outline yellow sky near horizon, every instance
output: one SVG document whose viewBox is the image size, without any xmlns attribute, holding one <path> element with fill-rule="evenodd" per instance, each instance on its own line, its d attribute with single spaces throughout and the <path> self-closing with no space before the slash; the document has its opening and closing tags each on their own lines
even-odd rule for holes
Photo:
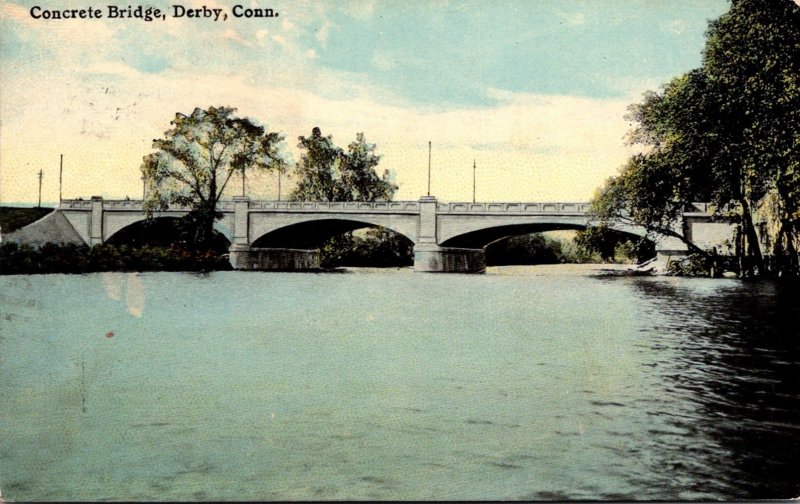
<svg viewBox="0 0 800 504">
<path fill-rule="evenodd" d="M 22 104 L 30 118 L 0 129 L 0 202 L 36 202 L 39 169 L 44 170 L 42 201 L 58 201 L 59 155 L 64 154 L 63 198 L 102 196 L 108 198 L 141 197 L 140 165 L 142 157 L 151 151 L 151 140 L 162 135 L 176 111 L 189 112 L 196 106 L 237 105 L 239 115 L 256 119 L 287 136 L 286 146 L 294 161 L 300 160 L 295 137 L 309 134 L 312 126 L 320 126 L 325 134 L 332 134 L 335 144 L 345 147 L 361 130 L 382 156 L 380 169 L 391 169 L 400 188 L 395 199 L 415 199 L 427 192 L 428 141 L 432 142 L 431 193 L 445 201 L 466 201 L 472 199 L 472 163 L 476 161 L 476 194 L 479 201 L 586 201 L 598 186 L 622 164 L 632 151 L 624 145 L 626 100 L 603 100 L 563 96 L 510 96 L 498 106 L 466 108 L 439 111 L 378 104 L 369 99 L 332 100 L 291 89 L 270 89 L 268 94 L 228 76 L 205 76 L 203 85 L 184 93 L 178 81 L 146 82 L 153 77 L 143 75 L 137 82 L 156 92 L 158 96 L 141 96 L 139 101 L 123 110 L 89 96 L 77 98 L 74 86 L 50 95 L 53 101 Z M 277 198 L 277 177 L 268 175 L 249 179 L 248 194 L 255 199 Z M 34 123 L 40 116 L 57 116 L 62 119 L 55 129 L 45 132 Z M 97 110 L 66 109 L 65 105 L 91 100 Z M 109 93 L 136 97 L 137 93 L 122 86 L 111 86 Z M 27 88 L 46 87 L 47 82 L 29 82 Z M 284 196 L 291 187 L 291 181 L 283 179 Z M 241 185 L 233 183 L 230 194 L 238 194 Z"/>
</svg>

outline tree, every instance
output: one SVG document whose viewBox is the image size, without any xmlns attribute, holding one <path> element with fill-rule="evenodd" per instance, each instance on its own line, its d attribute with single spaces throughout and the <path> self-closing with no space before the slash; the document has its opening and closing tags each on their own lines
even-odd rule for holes
<svg viewBox="0 0 800 504">
<path fill-rule="evenodd" d="M 338 185 L 335 180 L 344 154 L 342 150 L 334 145 L 331 136 L 323 137 L 319 128 L 315 126 L 310 137 L 299 136 L 298 148 L 305 150 L 300 162 L 295 166 L 297 184 L 289 199 L 304 201 L 337 201 Z"/>
<path fill-rule="evenodd" d="M 624 259 L 642 261 L 655 255 L 653 242 L 644 238 L 636 239 L 627 234 L 605 227 L 591 227 L 578 231 L 574 238 L 575 245 L 588 256 L 595 252 L 599 254 L 602 261 L 612 262 L 619 259 Z"/>
<path fill-rule="evenodd" d="M 177 113 L 163 139 L 153 140 L 153 148 L 158 151 L 145 156 L 141 169 L 146 179 L 148 186 L 145 208 L 150 217 L 156 211 L 165 209 L 171 204 L 188 206 L 192 209 L 186 220 L 194 232 L 193 241 L 200 246 L 206 246 L 212 241 L 214 221 L 223 216 L 216 207 L 234 173 L 242 175 L 249 170 L 261 170 L 282 169 L 285 163 L 279 149 L 284 136 L 274 132 L 270 132 L 253 120 L 234 116 L 235 108 L 225 107 L 211 107 L 207 111 L 197 108 L 189 115 Z"/>
<path fill-rule="evenodd" d="M 386 169 L 381 177 L 377 175 L 376 168 L 381 158 L 374 153 L 376 145 L 367 143 L 363 133 L 358 133 L 356 140 L 349 145 L 347 153 L 334 145 L 331 136 L 323 137 L 319 128 L 315 126 L 310 137 L 300 136 L 298 147 L 306 151 L 296 169 L 298 183 L 290 198 L 295 200 L 316 201 L 374 201 L 391 200 L 398 187 L 391 182 L 391 174 Z"/>
<path fill-rule="evenodd" d="M 749 269 L 764 274 L 766 269 L 754 220 L 754 210 L 771 191 L 778 195 L 782 242 L 796 265 L 797 257 L 793 245 L 796 238 L 800 189 L 798 158 L 800 151 L 800 8 L 790 2 L 773 2 L 765 0 L 735 0 L 730 11 L 710 24 L 701 67 L 673 80 L 658 93 L 646 92 L 643 102 L 632 106 L 628 117 L 639 124 L 630 134 L 630 142 L 644 146 L 644 151 L 631 157 L 618 176 L 609 180 L 594 200 L 594 210 L 601 219 L 625 218 L 650 230 L 681 238 L 693 252 L 702 252 L 675 225 L 684 209 L 693 201 L 713 202 L 717 215 L 740 224 L 747 247 L 741 253 L 751 259 Z"/>
<path fill-rule="evenodd" d="M 296 167 L 297 185 L 291 195 L 291 199 L 307 201 L 390 201 L 398 187 L 391 180 L 391 173 L 386 169 L 380 177 L 376 170 L 381 157 L 375 154 L 376 145 L 367 143 L 363 133 L 358 133 L 355 141 L 349 144 L 347 152 L 334 145 L 331 136 L 323 136 L 319 127 L 314 127 L 310 137 L 300 136 L 298 147 L 305 151 Z M 321 265 L 330 266 L 338 264 L 345 260 L 358 245 L 353 239 L 352 232 L 329 238 L 321 247 Z M 372 247 L 379 251 L 381 247 Z"/>
<path fill-rule="evenodd" d="M 734 0 L 728 12 L 710 24 L 702 63 L 722 99 L 719 105 L 720 136 L 725 145 L 717 159 L 715 172 L 726 173 L 733 182 L 718 196 L 738 202 L 741 212 L 743 229 L 759 270 L 764 273 L 764 264 L 753 220 L 754 210 L 771 191 L 777 195 L 774 208 L 780 227 L 777 246 L 788 253 L 790 272 L 797 274 L 797 254 L 795 245 L 800 225 L 800 7 L 795 2 L 760 0 Z"/>
<path fill-rule="evenodd" d="M 712 155 L 720 149 L 715 135 L 706 135 L 707 131 L 713 130 L 715 102 L 713 94 L 709 93 L 708 78 L 702 70 L 695 70 L 673 80 L 662 88 L 661 92 L 647 91 L 641 104 L 630 105 L 627 119 L 639 124 L 627 135 L 630 144 L 643 146 L 644 152 L 633 155 L 621 170 L 618 176 L 609 179 L 592 201 L 592 211 L 604 223 L 614 220 L 645 227 L 648 232 L 680 238 L 693 253 L 705 253 L 685 235 L 678 225 L 684 211 L 695 201 L 707 201 L 710 197 L 711 175 L 708 169 Z"/>
</svg>

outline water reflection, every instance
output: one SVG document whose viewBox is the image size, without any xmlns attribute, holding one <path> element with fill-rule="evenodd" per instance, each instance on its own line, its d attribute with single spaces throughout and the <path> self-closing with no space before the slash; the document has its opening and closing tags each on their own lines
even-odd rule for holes
<svg viewBox="0 0 800 504">
<path fill-rule="evenodd" d="M 664 327 L 652 327 L 653 365 L 663 379 L 663 399 L 650 406 L 648 414 L 667 418 L 674 431 L 651 431 L 653 444 L 661 445 L 652 451 L 662 455 L 653 461 L 653 473 L 660 466 L 665 477 L 664 483 L 678 490 L 680 498 L 789 498 L 800 496 L 800 426 L 797 421 L 800 410 L 800 304 L 796 303 L 799 288 L 766 282 L 749 284 L 690 280 L 675 282 L 650 279 L 634 279 L 631 284 L 650 302 L 649 309 L 660 313 Z"/>
</svg>

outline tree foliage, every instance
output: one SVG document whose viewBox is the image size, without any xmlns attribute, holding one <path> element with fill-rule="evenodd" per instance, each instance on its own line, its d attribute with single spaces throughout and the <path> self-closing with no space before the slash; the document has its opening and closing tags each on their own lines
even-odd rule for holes
<svg viewBox="0 0 800 504">
<path fill-rule="evenodd" d="M 486 247 L 486 262 L 487 266 L 508 265 L 555 264 L 568 260 L 562 254 L 562 242 L 538 233 L 524 235 L 516 236 L 495 242 Z"/>
<path fill-rule="evenodd" d="M 591 227 L 577 232 L 574 239 L 576 246 L 587 254 L 598 253 L 602 261 L 609 262 L 619 259 L 632 260 L 639 262 L 649 259 L 655 255 L 655 251 L 653 242 L 644 238 L 631 237 L 631 235 L 600 226 L 601 227 Z"/>
<path fill-rule="evenodd" d="M 293 200 L 316 201 L 390 201 L 398 187 L 391 182 L 391 174 L 386 169 L 380 177 L 376 170 L 381 157 L 375 154 L 376 145 L 367 143 L 363 133 L 358 133 L 355 141 L 350 143 L 346 152 L 334 144 L 331 136 L 323 136 L 319 128 L 315 127 L 309 137 L 300 136 L 298 147 L 305 151 L 295 170 L 298 183 L 291 196 Z"/>
<path fill-rule="evenodd" d="M 766 272 L 755 221 L 757 211 L 769 194 L 774 194 L 772 212 L 781 223 L 777 241 L 797 272 L 796 244 L 800 221 L 800 8 L 795 3 L 766 0 L 733 0 L 731 10 L 710 24 L 701 67 L 674 79 L 657 92 L 647 92 L 642 102 L 631 106 L 628 118 L 638 123 L 629 136 L 629 141 L 642 147 L 642 152 L 631 157 L 616 177 L 611 178 L 595 197 L 592 208 L 601 219 L 626 219 L 647 229 L 683 239 L 694 253 L 706 253 L 693 244 L 676 225 L 684 209 L 693 201 L 712 202 L 718 216 L 739 224 L 746 246 L 740 249 L 758 273 Z"/>
<path fill-rule="evenodd" d="M 193 210 L 185 220 L 195 232 L 194 241 L 198 244 L 207 244 L 213 237 L 213 222 L 221 216 L 217 205 L 234 174 L 241 175 L 250 170 L 262 170 L 281 169 L 285 163 L 280 151 L 283 136 L 275 132 L 270 132 L 253 120 L 234 116 L 236 109 L 228 107 L 211 107 L 206 110 L 196 108 L 189 116 L 178 112 L 163 138 L 153 140 L 153 147 L 156 151 L 144 157 L 141 169 L 147 184 L 147 198 L 144 205 L 150 215 L 156 211 L 165 209 L 171 204 L 189 206 Z"/>
</svg>

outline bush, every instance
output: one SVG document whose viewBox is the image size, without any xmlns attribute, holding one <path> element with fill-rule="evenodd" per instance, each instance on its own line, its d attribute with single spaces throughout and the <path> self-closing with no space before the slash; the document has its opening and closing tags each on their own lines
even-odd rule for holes
<svg viewBox="0 0 800 504">
<path fill-rule="evenodd" d="M 106 271 L 210 271 L 231 269 L 227 256 L 214 250 L 202 251 L 192 250 L 176 246 L 166 247 L 146 246 L 134 248 L 122 245 L 101 244 L 91 248 L 85 245 L 45 243 L 38 250 L 26 244 L 6 243 L 0 245 L 0 274 L 73 273 L 101 272 Z"/>
<path fill-rule="evenodd" d="M 562 251 L 562 242 L 537 234 L 516 236 L 486 246 L 486 262 L 487 266 L 508 265 L 554 264 L 567 261 Z"/>
</svg>

